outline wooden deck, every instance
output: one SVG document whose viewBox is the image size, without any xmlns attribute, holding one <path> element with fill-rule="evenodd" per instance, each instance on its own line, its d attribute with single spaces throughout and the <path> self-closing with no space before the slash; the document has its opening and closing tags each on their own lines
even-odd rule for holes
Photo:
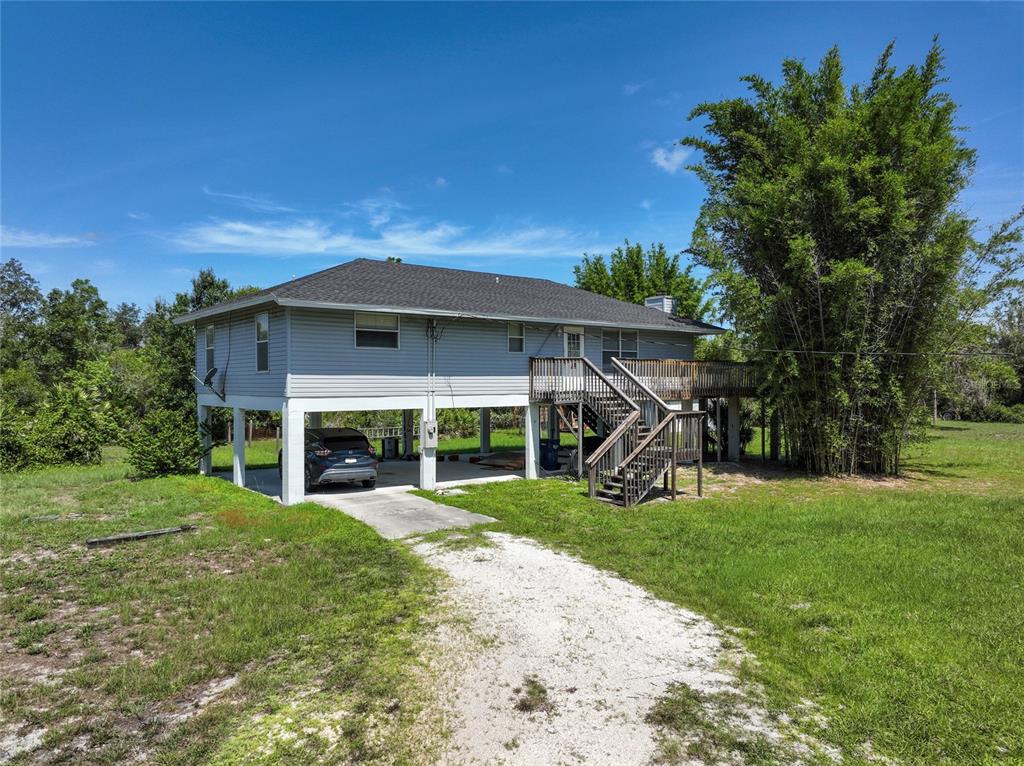
<svg viewBox="0 0 1024 766">
<path fill-rule="evenodd" d="M 620 359 L 620 363 L 647 387 L 665 401 L 679 401 L 706 398 L 757 395 L 758 377 L 753 366 L 744 363 L 730 362 L 650 359 Z M 531 365 L 530 394 L 531 400 L 557 402 L 565 398 L 567 393 L 579 387 L 583 377 L 568 358 L 534 358 Z M 606 373 L 607 378 L 616 388 L 629 389 L 628 383 L 621 373 Z"/>
<path fill-rule="evenodd" d="M 621 359 L 622 365 L 665 400 L 681 400 L 711 397 L 752 396 L 757 394 L 758 382 L 755 368 L 745 363 L 735 362 L 669 360 L 650 359 Z"/>
</svg>

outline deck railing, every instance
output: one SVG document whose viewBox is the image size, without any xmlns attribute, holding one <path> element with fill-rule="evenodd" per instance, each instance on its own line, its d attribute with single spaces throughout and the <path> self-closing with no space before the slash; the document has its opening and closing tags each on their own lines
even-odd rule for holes
<svg viewBox="0 0 1024 766">
<path fill-rule="evenodd" d="M 621 364 L 661 397 L 670 401 L 723 396 L 751 396 L 757 394 L 758 380 L 755 368 L 748 364 L 737 362 L 705 361 L 661 359 L 621 359 Z"/>
</svg>

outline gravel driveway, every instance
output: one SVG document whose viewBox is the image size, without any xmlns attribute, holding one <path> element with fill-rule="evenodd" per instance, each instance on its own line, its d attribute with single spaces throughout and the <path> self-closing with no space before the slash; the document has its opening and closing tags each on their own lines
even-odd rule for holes
<svg viewBox="0 0 1024 766">
<path fill-rule="evenodd" d="M 703 617 L 653 597 L 640 588 L 567 555 L 548 550 L 531 541 L 501 533 L 485 533 L 490 545 L 456 549 L 440 543 L 418 543 L 414 549 L 451 577 L 450 594 L 470 623 L 466 631 L 445 631 L 443 652 L 459 657 L 463 673 L 453 687 L 454 732 L 444 763 L 585 764 L 646 764 L 659 755 L 658 731 L 644 719 L 670 685 L 681 683 L 703 693 L 738 692 L 721 631 Z M 778 743 L 783 737 L 772 722 L 753 705 L 743 703 L 743 724 L 752 733 Z M 532 678 L 534 700 L 516 704 L 529 692 L 526 678 Z"/>
</svg>

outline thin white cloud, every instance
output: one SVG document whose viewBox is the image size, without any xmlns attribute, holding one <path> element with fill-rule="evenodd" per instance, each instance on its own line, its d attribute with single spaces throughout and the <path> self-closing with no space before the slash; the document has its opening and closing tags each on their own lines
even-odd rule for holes
<svg viewBox="0 0 1024 766">
<path fill-rule="evenodd" d="M 623 87 L 623 93 L 627 96 L 632 96 L 641 91 L 645 87 L 645 83 L 627 82 Z"/>
<path fill-rule="evenodd" d="M 213 220 L 185 227 L 173 240 L 187 251 L 207 253 L 229 253 L 274 256 L 331 255 L 376 257 L 453 256 L 576 256 L 585 251 L 599 251 L 604 245 L 582 233 L 560 228 L 527 224 L 512 228 L 492 229 L 475 236 L 468 227 L 445 222 L 407 221 L 381 226 L 368 235 L 339 229 L 321 220 L 312 219 L 264 222 L 233 220 Z"/>
<path fill-rule="evenodd" d="M 253 211 L 260 212 L 269 212 L 280 213 L 295 212 L 293 208 L 282 205 L 267 197 L 245 193 L 232 193 L 216 191 L 207 186 L 202 186 L 202 192 L 208 196 L 223 199 Z"/>
<path fill-rule="evenodd" d="M 438 176 L 434 182 L 434 187 L 442 189 L 448 187 L 449 183 L 446 178 L 442 176 Z"/>
<path fill-rule="evenodd" d="M 126 214 L 128 218 L 139 221 L 149 220 L 152 216 L 146 212 L 129 212 Z"/>
<path fill-rule="evenodd" d="M 90 246 L 94 244 L 93 238 L 89 235 L 59 235 L 30 231 L 18 228 L 3 226 L 0 230 L 0 247 L 9 248 L 21 247 L 30 248 L 46 248 L 84 246 Z"/>
<path fill-rule="evenodd" d="M 682 168 L 687 158 L 692 153 L 689 148 L 677 145 L 673 145 L 668 147 L 656 147 L 651 154 L 651 159 L 652 163 L 669 174 L 674 174 Z"/>
<path fill-rule="evenodd" d="M 391 196 L 389 190 L 385 189 L 380 196 L 366 197 L 354 203 L 345 203 L 346 216 L 359 218 L 365 220 L 374 230 L 390 222 L 396 212 L 406 208 Z"/>
<path fill-rule="evenodd" d="M 495 166 L 495 170 L 498 174 L 505 175 L 510 175 L 514 173 L 514 170 L 508 165 L 504 163 L 500 163 Z"/>
<path fill-rule="evenodd" d="M 672 91 L 654 99 L 654 104 L 661 107 L 668 107 L 673 105 L 680 101 L 682 94 L 678 91 Z"/>
<path fill-rule="evenodd" d="M 653 204 L 651 200 L 647 199 L 643 199 L 640 203 L 640 207 L 646 210 L 650 210 Z"/>
</svg>

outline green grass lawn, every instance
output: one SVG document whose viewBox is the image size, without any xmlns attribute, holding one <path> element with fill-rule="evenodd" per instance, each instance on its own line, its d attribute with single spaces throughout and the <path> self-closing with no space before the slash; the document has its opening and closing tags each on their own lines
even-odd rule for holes
<svg viewBox="0 0 1024 766">
<path fill-rule="evenodd" d="M 418 761 L 426 743 L 408 734 L 423 701 L 414 683 L 418 640 L 432 600 L 432 574 L 414 555 L 342 514 L 311 503 L 286 508 L 218 479 L 195 477 L 130 481 L 123 463 L 114 458 L 99 467 L 57 469 L 3 476 L 3 508 L 0 514 L 0 573 L 3 597 L 0 609 L 0 719 L 24 732 L 45 730 L 43 748 L 61 763 L 122 763 L 139 754 L 160 765 Z M 197 531 L 98 549 L 86 549 L 85 538 L 195 523 Z M 31 754 L 22 754 L 13 763 L 29 762 Z"/>
<path fill-rule="evenodd" d="M 279 445 L 274 439 L 253 440 L 252 446 L 246 446 L 246 465 L 250 468 L 263 468 L 276 467 Z M 494 452 L 523 450 L 525 447 L 524 436 L 515 429 L 493 429 L 491 436 L 491 448 Z M 479 452 L 479 435 L 466 437 L 446 437 L 439 441 L 438 454 L 442 455 Z M 230 471 L 232 467 L 232 447 L 228 445 L 221 445 L 214 448 L 212 458 L 214 471 Z M 561 433 L 561 444 L 567 446 L 575 446 L 576 438 L 570 433 Z M 419 439 L 414 441 L 414 449 L 419 449 Z"/>
<path fill-rule="evenodd" d="M 842 749 L 849 762 L 861 762 L 868 746 L 875 752 L 914 764 L 1024 762 L 1024 426 L 961 423 L 943 425 L 907 454 L 908 476 L 902 481 L 814 480 L 795 474 L 750 470 L 739 474 L 709 467 L 707 498 L 648 503 L 627 511 L 588 499 L 583 484 L 556 480 L 466 486 L 467 494 L 437 498 L 442 501 L 500 519 L 496 529 L 532 537 L 617 573 L 663 597 L 704 614 L 737 633 L 754 658 L 741 669 L 744 678 L 762 686 L 772 709 L 795 715 L 803 727 Z M 823 728 L 799 701 L 811 699 L 829 723 Z M 692 474 L 682 471 L 681 486 L 692 493 Z"/>
</svg>

